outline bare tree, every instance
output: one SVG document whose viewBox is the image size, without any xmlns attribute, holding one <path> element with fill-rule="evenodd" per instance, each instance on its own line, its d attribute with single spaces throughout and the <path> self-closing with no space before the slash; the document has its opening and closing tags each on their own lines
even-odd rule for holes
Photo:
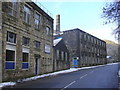
<svg viewBox="0 0 120 90">
<path fill-rule="evenodd" d="M 117 25 L 116 30 L 115 28 L 114 32 L 117 37 L 117 39 L 119 39 L 118 36 L 120 33 L 120 1 L 116 1 L 118 2 L 114 2 L 106 3 L 106 5 L 107 6 L 103 7 L 103 13 L 102 17 L 106 19 L 105 23 L 104 24 L 112 23 L 116 23 Z"/>
<path fill-rule="evenodd" d="M 118 59 L 120 62 L 120 0 L 116 2 L 107 3 L 105 7 L 103 7 L 103 13 L 102 17 L 106 19 L 105 24 L 112 23 L 116 23 L 117 25 L 116 30 L 115 28 L 114 33 L 118 41 Z"/>
</svg>

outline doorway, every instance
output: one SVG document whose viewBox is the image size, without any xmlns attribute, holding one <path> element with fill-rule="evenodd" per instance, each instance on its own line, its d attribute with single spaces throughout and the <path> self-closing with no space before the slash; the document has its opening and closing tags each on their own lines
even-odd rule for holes
<svg viewBox="0 0 120 90">
<path fill-rule="evenodd" d="M 35 75 L 38 75 L 38 71 L 39 67 L 38 63 L 39 61 L 39 57 L 35 57 Z"/>
</svg>

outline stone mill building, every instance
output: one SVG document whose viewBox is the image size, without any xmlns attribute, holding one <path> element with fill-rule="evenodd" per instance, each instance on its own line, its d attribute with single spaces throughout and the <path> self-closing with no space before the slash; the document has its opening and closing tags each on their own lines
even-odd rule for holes
<svg viewBox="0 0 120 90">
<path fill-rule="evenodd" d="M 0 81 L 12 80 L 22 78 L 36 75 L 45 73 L 52 72 L 53 70 L 53 24 L 53 18 L 42 9 L 36 4 L 33 2 L 0 2 L 0 70 Z"/>
<path fill-rule="evenodd" d="M 69 56 L 70 66 L 73 67 L 74 63 L 73 61 L 77 60 L 77 67 L 90 66 L 104 64 L 108 63 L 107 62 L 106 56 L 107 56 L 106 46 L 106 42 L 86 32 L 78 28 L 70 29 L 71 30 L 60 31 L 60 15 L 57 15 L 56 18 L 56 30 L 54 32 L 54 39 L 61 38 L 63 39 L 67 48 L 69 52 Z"/>
</svg>

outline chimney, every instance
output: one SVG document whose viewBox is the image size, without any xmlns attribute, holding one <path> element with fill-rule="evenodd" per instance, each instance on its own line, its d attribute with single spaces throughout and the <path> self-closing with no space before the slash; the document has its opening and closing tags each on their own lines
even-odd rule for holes
<svg viewBox="0 0 120 90">
<path fill-rule="evenodd" d="M 60 32 L 60 15 L 56 15 L 56 34 L 59 34 Z"/>
</svg>

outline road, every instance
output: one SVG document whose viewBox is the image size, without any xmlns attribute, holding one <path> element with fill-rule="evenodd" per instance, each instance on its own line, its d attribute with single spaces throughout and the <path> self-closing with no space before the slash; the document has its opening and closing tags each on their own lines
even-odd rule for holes
<svg viewBox="0 0 120 90">
<path fill-rule="evenodd" d="M 36 80 L 18 84 L 13 88 L 61 88 L 61 90 L 63 90 L 67 88 L 118 88 L 118 73 L 117 75 L 118 69 L 118 64 L 114 64 L 112 65 L 107 65 L 98 67 L 91 69 L 87 69 L 81 70 L 74 72 L 65 74 L 55 75 L 57 76 L 48 77 Z"/>
</svg>

